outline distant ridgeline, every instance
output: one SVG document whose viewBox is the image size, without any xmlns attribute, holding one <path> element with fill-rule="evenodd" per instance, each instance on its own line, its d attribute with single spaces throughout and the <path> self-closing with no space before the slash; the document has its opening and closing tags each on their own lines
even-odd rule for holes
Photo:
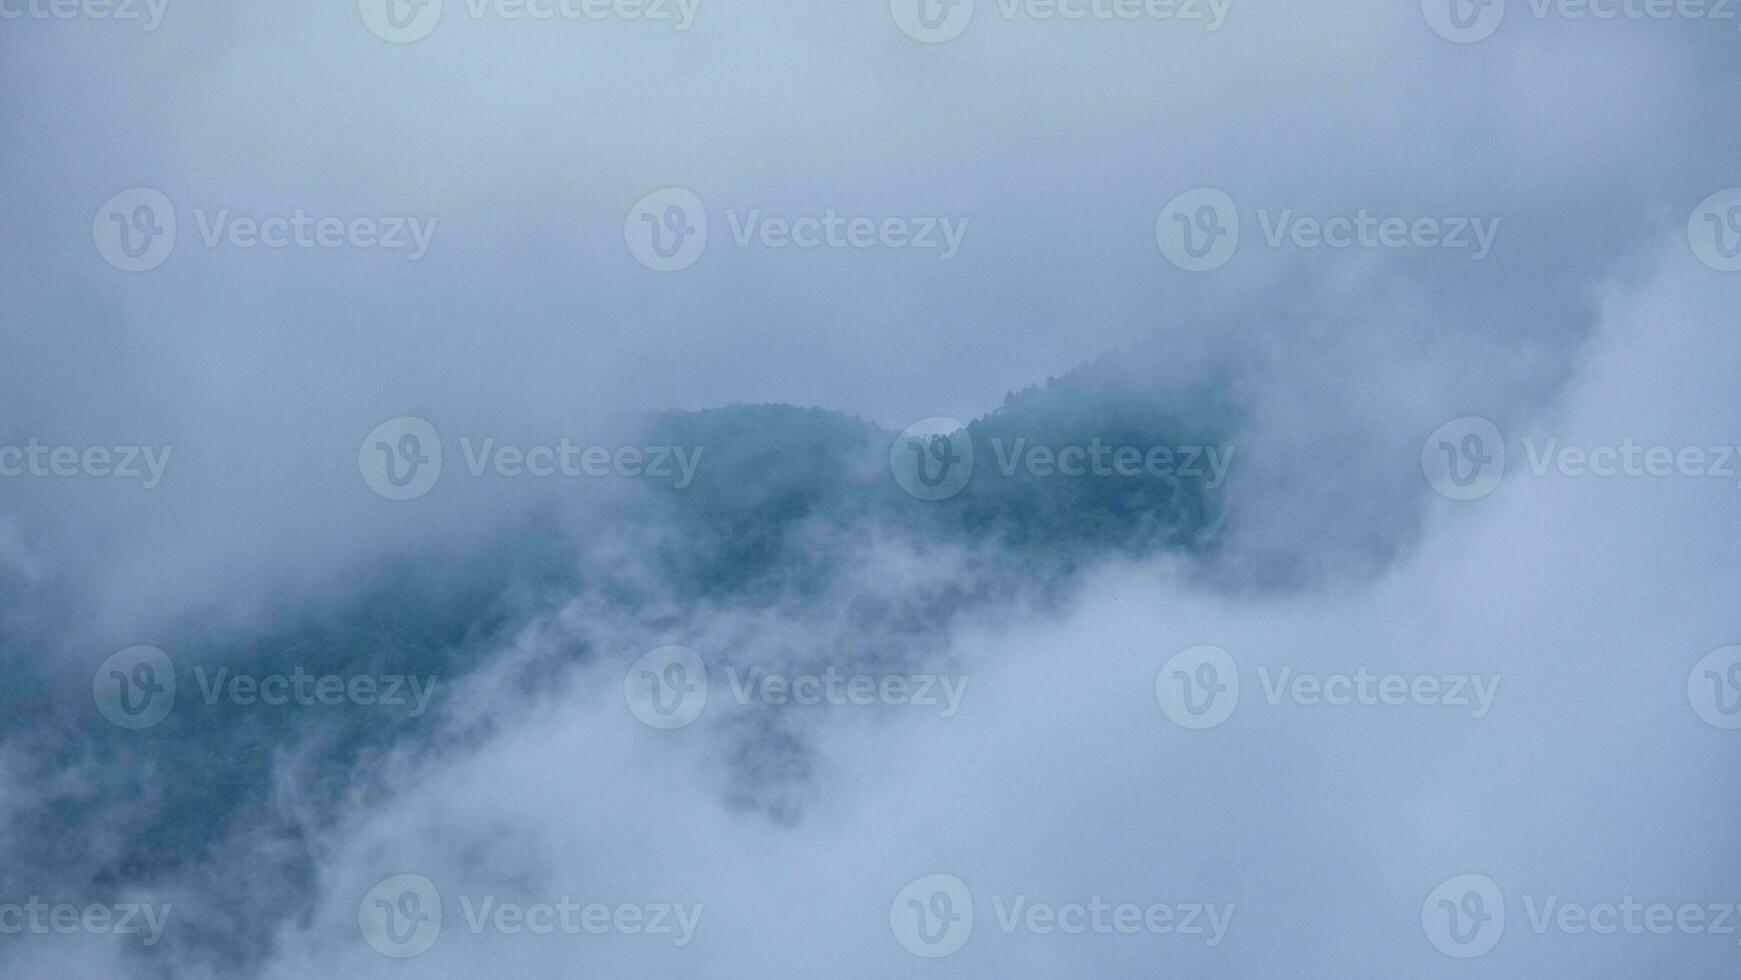
<svg viewBox="0 0 1741 980">
<path fill-rule="evenodd" d="M 1202 553 L 1218 541 L 1225 485 L 1239 464 L 1229 436 L 1231 413 L 1207 384 L 1192 392 L 1141 390 L 1109 359 L 1104 359 L 1010 396 L 998 410 L 967 425 L 973 458 L 968 483 L 948 499 L 922 500 L 905 493 L 891 474 L 890 455 L 900 435 L 843 413 L 784 405 L 742 405 L 702 411 L 660 413 L 649 426 L 648 443 L 706 447 L 693 484 L 681 490 L 660 483 L 670 502 L 675 536 L 659 555 L 668 583 L 685 592 L 743 594 L 772 590 L 806 594 L 826 588 L 841 556 L 817 553 L 815 541 L 852 529 L 952 547 L 996 546 L 1043 567 L 1048 577 L 1074 570 L 1102 555 L 1136 557 L 1166 551 Z"/>
</svg>

